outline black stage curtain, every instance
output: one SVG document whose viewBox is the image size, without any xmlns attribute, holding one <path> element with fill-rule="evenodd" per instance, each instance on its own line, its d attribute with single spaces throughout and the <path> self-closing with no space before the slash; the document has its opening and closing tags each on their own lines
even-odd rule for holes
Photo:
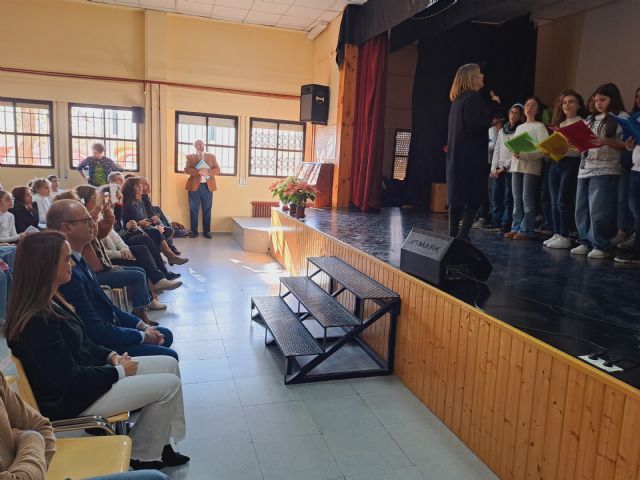
<svg viewBox="0 0 640 480">
<path fill-rule="evenodd" d="M 512 103 L 520 102 L 533 93 L 537 32 L 533 23 L 527 18 L 520 18 L 499 26 L 473 23 L 469 22 L 455 27 L 436 36 L 420 41 L 418 47 L 418 58 L 414 83 L 412 106 L 412 135 L 405 184 L 405 204 L 429 208 L 431 183 L 445 183 L 446 155 L 443 149 L 446 143 L 449 107 L 449 90 L 457 67 L 467 63 L 479 63 L 485 76 L 486 96 L 491 89 L 502 98 L 501 109 L 505 116 Z"/>
</svg>

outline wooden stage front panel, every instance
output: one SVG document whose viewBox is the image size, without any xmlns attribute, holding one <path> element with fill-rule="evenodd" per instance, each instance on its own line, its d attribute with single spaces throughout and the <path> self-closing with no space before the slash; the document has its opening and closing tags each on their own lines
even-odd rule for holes
<svg viewBox="0 0 640 480">
<path fill-rule="evenodd" d="M 271 255 L 293 275 L 305 275 L 309 256 L 335 255 L 399 294 L 402 302 L 397 329 L 395 364 L 395 375 L 502 479 L 585 479 L 599 480 L 640 478 L 640 391 L 621 382 L 382 261 L 315 230 L 277 210 L 272 209 Z M 364 337 L 368 344 L 381 355 L 385 356 L 386 328 L 381 325 Z"/>
</svg>

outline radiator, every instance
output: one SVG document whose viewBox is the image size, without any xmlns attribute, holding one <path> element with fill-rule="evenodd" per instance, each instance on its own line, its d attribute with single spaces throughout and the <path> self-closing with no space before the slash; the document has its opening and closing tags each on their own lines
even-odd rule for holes
<svg viewBox="0 0 640 480">
<path fill-rule="evenodd" d="M 276 201 L 251 201 L 252 211 L 252 217 L 267 218 L 271 217 L 271 207 L 278 207 L 280 204 Z"/>
</svg>

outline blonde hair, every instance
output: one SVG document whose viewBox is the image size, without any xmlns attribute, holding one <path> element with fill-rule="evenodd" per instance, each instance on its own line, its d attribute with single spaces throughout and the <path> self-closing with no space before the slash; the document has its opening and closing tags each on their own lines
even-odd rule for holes
<svg viewBox="0 0 640 480">
<path fill-rule="evenodd" d="M 465 91 L 473 90 L 473 75 L 481 70 L 480 69 L 479 65 L 474 63 L 469 63 L 459 67 L 455 75 L 450 91 L 450 100 L 453 101 L 459 96 L 459 94 Z"/>
</svg>

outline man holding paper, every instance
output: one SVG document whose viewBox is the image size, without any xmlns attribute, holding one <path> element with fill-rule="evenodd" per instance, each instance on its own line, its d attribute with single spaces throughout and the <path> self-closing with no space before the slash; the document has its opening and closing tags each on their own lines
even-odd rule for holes
<svg viewBox="0 0 640 480">
<path fill-rule="evenodd" d="M 198 216 L 200 208 L 202 206 L 203 228 L 203 235 L 207 238 L 211 238 L 210 230 L 212 202 L 213 198 L 213 191 L 217 190 L 215 178 L 215 175 L 220 173 L 220 168 L 214 155 L 205 151 L 205 144 L 201 139 L 194 142 L 195 153 L 187 155 L 187 159 L 184 172 L 189 175 L 186 185 L 189 201 L 191 230 L 189 238 L 194 238 L 198 236 Z"/>
</svg>

